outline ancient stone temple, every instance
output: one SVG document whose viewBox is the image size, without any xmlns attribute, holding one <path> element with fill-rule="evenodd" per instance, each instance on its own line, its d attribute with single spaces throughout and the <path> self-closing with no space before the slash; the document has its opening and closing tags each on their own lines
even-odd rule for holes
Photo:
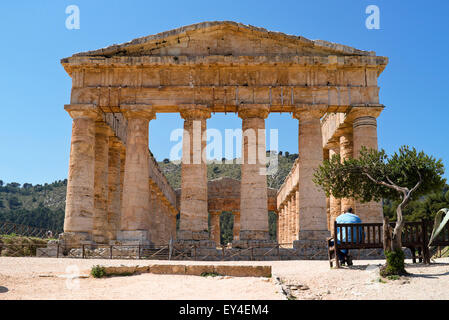
<svg viewBox="0 0 449 320">
<path fill-rule="evenodd" d="M 324 158 L 339 154 L 344 158 L 357 156 L 362 146 L 377 148 L 377 118 L 384 107 L 379 102 L 377 79 L 387 64 L 387 58 L 378 56 L 374 53 L 320 40 L 311 40 L 233 22 L 205 22 L 133 40 L 123 44 L 76 54 L 60 61 L 72 79 L 71 103 L 64 107 L 73 120 L 70 160 L 63 240 L 75 243 L 166 243 L 171 239 L 187 243 L 200 243 L 206 247 L 214 247 L 219 238 L 219 212 L 232 211 L 235 217 L 234 239 L 237 247 L 270 243 L 268 231 L 268 210 L 275 210 L 278 216 L 278 242 L 294 248 L 323 245 L 329 233 L 329 223 L 348 206 L 353 206 L 365 222 L 381 221 L 382 211 L 380 203 L 359 204 L 350 199 L 329 199 L 312 183 L 313 173 Z M 258 133 L 256 139 L 243 139 L 242 146 L 241 182 L 227 178 L 208 182 L 205 159 L 201 156 L 207 146 L 202 134 L 207 128 L 207 120 L 216 113 L 235 113 L 242 119 L 242 130 L 253 129 Z M 273 112 L 290 114 L 298 123 L 299 156 L 280 190 L 267 189 L 267 176 L 261 173 L 265 167 L 265 128 L 265 119 Z M 181 190 L 174 191 L 159 169 L 149 149 L 154 138 L 149 136 L 149 128 L 160 113 L 179 113 L 184 121 Z M 256 161 L 250 162 L 250 150 L 258 150 Z M 178 213 L 180 218 L 178 231 L 176 220 Z M 209 214 L 212 230 L 208 232 Z"/>
</svg>

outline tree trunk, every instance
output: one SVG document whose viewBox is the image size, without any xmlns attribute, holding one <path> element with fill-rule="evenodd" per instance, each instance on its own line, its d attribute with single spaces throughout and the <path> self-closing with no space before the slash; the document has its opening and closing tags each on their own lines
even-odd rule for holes
<svg viewBox="0 0 449 320">
<path fill-rule="evenodd" d="M 409 200 L 409 197 L 405 197 L 401 204 L 397 208 L 397 221 L 393 232 L 391 232 L 391 226 L 390 228 L 388 217 L 384 217 L 383 227 L 384 227 L 383 237 L 384 245 L 384 251 L 386 258 L 386 263 L 381 269 L 381 275 L 385 277 L 387 276 L 400 275 L 408 274 L 405 270 L 405 256 L 402 250 L 402 230 L 404 226 L 404 222 L 402 214 L 402 209 L 405 207 Z"/>
<path fill-rule="evenodd" d="M 392 231 L 389 222 L 389 218 L 385 216 L 383 218 L 383 247 L 384 251 L 391 251 L 392 249 Z"/>
</svg>

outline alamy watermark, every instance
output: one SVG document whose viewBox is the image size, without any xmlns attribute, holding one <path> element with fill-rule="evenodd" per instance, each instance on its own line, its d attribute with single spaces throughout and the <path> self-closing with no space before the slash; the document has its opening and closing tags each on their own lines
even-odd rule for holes
<svg viewBox="0 0 449 320">
<path fill-rule="evenodd" d="M 196 164 L 207 163 L 230 164 L 260 164 L 260 175 L 272 175 L 276 173 L 278 169 L 278 129 L 270 129 L 268 139 L 270 150 L 268 153 L 265 147 L 266 133 L 266 129 L 247 129 L 243 131 L 240 129 L 225 129 L 224 146 L 222 132 L 216 129 L 209 128 L 201 133 L 201 121 L 193 121 L 193 127 L 191 132 L 180 128 L 172 131 L 170 137 L 170 142 L 177 142 L 170 150 L 169 160 L 181 159 L 182 164 Z M 233 150 L 242 146 L 246 146 L 242 151 L 241 156 L 237 158 Z"/>
<path fill-rule="evenodd" d="M 367 29 L 372 30 L 372 29 L 379 30 L 380 28 L 380 10 L 378 6 L 376 5 L 370 5 L 366 7 L 365 13 L 369 15 L 366 19 L 365 21 L 365 25 Z"/>
<path fill-rule="evenodd" d="M 65 22 L 65 25 L 68 30 L 79 30 L 80 28 L 80 10 L 78 6 L 76 5 L 70 5 L 66 7 L 65 13 L 68 15 Z"/>
</svg>

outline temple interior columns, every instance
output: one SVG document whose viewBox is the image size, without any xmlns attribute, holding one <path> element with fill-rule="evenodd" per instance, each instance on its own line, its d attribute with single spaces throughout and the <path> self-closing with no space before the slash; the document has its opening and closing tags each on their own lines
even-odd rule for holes
<svg viewBox="0 0 449 320">
<path fill-rule="evenodd" d="M 117 233 L 120 231 L 121 198 L 121 154 L 122 144 L 117 137 L 111 136 L 109 139 L 108 171 L 108 194 L 107 231 L 106 240 L 116 240 Z"/>
<path fill-rule="evenodd" d="M 210 234 L 211 240 L 215 241 L 216 246 L 220 246 L 220 217 L 221 211 L 212 211 L 208 214 L 210 214 Z"/>
</svg>

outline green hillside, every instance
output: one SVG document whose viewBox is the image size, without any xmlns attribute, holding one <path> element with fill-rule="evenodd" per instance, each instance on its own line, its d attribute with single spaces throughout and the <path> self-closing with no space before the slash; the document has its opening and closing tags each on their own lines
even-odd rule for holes
<svg viewBox="0 0 449 320">
<path fill-rule="evenodd" d="M 66 189 L 67 185 L 67 179 L 43 185 L 33 185 L 29 183 L 20 184 L 15 182 L 6 183 L 0 179 L 0 221 L 7 221 L 42 228 L 50 229 L 61 232 L 63 228 Z M 281 153 L 278 158 L 279 168 L 278 172 L 273 176 L 268 176 L 268 185 L 274 188 L 278 188 L 282 183 L 291 168 L 294 161 L 297 157 L 297 154 Z M 208 179 L 214 179 L 222 177 L 228 177 L 240 179 L 240 165 L 236 164 L 220 164 L 208 164 Z M 171 186 L 176 189 L 180 187 L 181 175 L 181 165 L 166 160 L 159 162 L 160 168 L 166 176 Z M 222 223 L 226 226 L 231 226 L 226 218 Z M 233 231 L 226 231 L 227 239 Z"/>
</svg>

